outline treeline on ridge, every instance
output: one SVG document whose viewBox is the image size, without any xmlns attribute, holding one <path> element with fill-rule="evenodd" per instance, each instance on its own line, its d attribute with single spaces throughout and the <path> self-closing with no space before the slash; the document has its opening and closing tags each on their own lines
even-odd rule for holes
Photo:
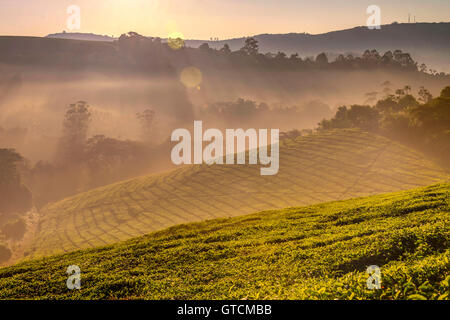
<svg viewBox="0 0 450 320">
<path fill-rule="evenodd" d="M 448 160 L 450 156 L 450 86 L 444 87 L 439 96 L 434 98 L 428 90 L 422 87 L 418 92 L 419 98 L 417 99 L 412 95 L 410 85 L 403 88 L 396 90 L 394 94 L 389 94 L 372 105 L 355 105 L 339 107 L 334 117 L 319 123 L 319 130 L 324 130 L 336 128 L 349 128 L 356 127 L 392 138 L 419 149 L 441 160 L 442 164 L 448 166 Z"/>
<path fill-rule="evenodd" d="M 194 65 L 206 69 L 249 68 L 263 71 L 278 70 L 289 70 L 287 71 L 318 69 L 345 70 L 365 70 L 378 69 L 416 71 L 429 72 L 433 74 L 446 75 L 433 70 L 428 70 L 425 64 L 419 64 L 412 58 L 410 54 L 398 49 L 381 53 L 374 49 L 368 49 L 360 57 L 349 54 L 340 54 L 334 61 L 330 61 L 326 53 L 321 53 L 314 57 L 301 57 L 296 53 L 289 55 L 280 51 L 276 53 L 260 53 L 258 42 L 254 37 L 247 38 L 241 49 L 232 51 L 227 43 L 220 49 L 211 49 L 206 42 L 197 48 L 186 47 L 184 40 L 180 38 L 164 40 L 160 38 L 145 37 L 135 32 L 129 32 L 113 42 L 98 42 L 43 38 L 20 38 L 3 40 L 0 48 L 5 49 L 0 52 L 0 61 L 17 65 L 63 66 L 76 69 L 87 67 L 109 68 L 113 67 L 117 70 L 126 69 L 133 69 L 140 72 L 171 72 L 187 65 Z"/>
</svg>

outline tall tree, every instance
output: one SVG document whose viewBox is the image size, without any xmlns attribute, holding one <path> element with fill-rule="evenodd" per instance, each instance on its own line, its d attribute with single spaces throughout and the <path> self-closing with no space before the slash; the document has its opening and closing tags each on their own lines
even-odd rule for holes
<svg viewBox="0 0 450 320">
<path fill-rule="evenodd" d="M 91 122 L 91 117 L 90 106 L 84 101 L 77 101 L 79 102 L 69 105 L 69 106 L 66 112 L 63 124 L 63 135 L 60 141 L 60 154 L 61 160 L 67 163 L 72 163 L 80 161 L 83 157 L 84 147 L 86 142 L 89 126 Z"/>
<path fill-rule="evenodd" d="M 258 55 L 259 51 L 259 47 L 258 42 L 255 38 L 251 37 L 245 40 L 245 44 L 243 48 L 240 50 L 242 51 L 246 54 L 250 56 L 254 56 Z"/>
</svg>

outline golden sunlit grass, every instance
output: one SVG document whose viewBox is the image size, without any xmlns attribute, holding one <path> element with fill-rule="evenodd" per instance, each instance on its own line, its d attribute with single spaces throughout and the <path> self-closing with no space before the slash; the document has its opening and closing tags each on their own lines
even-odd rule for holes
<svg viewBox="0 0 450 320">
<path fill-rule="evenodd" d="M 0 299 L 219 299 L 449 299 L 449 246 L 450 242 L 449 197 L 450 185 L 446 183 L 413 190 L 375 196 L 260 213 L 238 217 L 181 225 L 117 244 L 26 262 L 0 270 Z M 66 283 L 68 277 L 66 270 L 71 264 L 81 268 L 81 290 L 67 290 Z M 379 266 L 381 274 L 381 290 L 368 290 L 366 269 L 370 264 Z"/>
</svg>

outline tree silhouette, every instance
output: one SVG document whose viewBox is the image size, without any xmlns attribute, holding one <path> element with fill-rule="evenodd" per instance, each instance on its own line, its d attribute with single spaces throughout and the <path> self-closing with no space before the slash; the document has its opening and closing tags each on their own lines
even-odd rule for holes
<svg viewBox="0 0 450 320">
<path fill-rule="evenodd" d="M 321 53 L 319 54 L 318 54 L 315 60 L 316 64 L 318 64 L 320 66 L 326 66 L 328 63 L 328 58 L 326 54 L 325 53 Z"/>
<path fill-rule="evenodd" d="M 223 48 L 221 49 L 220 50 L 221 53 L 228 55 L 231 53 L 231 50 L 228 44 L 224 44 Z"/>
<path fill-rule="evenodd" d="M 245 39 L 245 44 L 243 48 L 241 48 L 241 51 L 250 56 L 254 56 L 258 55 L 259 49 L 258 41 L 252 37 Z"/>
<path fill-rule="evenodd" d="M 60 143 L 60 160 L 66 163 L 74 163 L 82 160 L 83 156 L 84 148 L 90 123 L 91 123 L 91 117 L 90 106 L 84 101 L 77 101 L 79 102 L 69 105 L 69 106 L 66 112 L 63 124 L 63 134 Z"/>
<path fill-rule="evenodd" d="M 32 196 L 28 189 L 23 184 L 22 186 L 20 175 L 16 164 L 23 160 L 22 156 L 12 149 L 0 149 L 0 195 L 1 193 L 0 202 L 0 213 L 11 213 L 15 212 L 19 213 L 23 213 L 30 209 L 32 205 Z"/>
<path fill-rule="evenodd" d="M 420 101 L 424 103 L 427 103 L 431 101 L 433 97 L 431 93 L 427 89 L 422 86 L 421 86 L 418 92 L 419 98 L 420 96 L 419 101 Z"/>
</svg>

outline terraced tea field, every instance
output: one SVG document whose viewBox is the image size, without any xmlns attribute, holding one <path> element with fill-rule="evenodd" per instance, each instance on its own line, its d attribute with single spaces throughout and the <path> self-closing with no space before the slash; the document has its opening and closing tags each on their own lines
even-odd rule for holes
<svg viewBox="0 0 450 320">
<path fill-rule="evenodd" d="M 56 299 L 285 299 L 449 299 L 450 261 L 450 183 L 412 190 L 375 196 L 260 213 L 238 217 L 181 225 L 124 242 L 100 248 L 83 250 L 22 263 L 9 267 L 0 269 L 0 299 L 25 299 L 29 298 Z M 81 290 L 71 290 L 66 288 L 67 268 L 72 264 L 81 268 Z M 368 265 L 379 265 L 381 274 L 381 290 L 368 290 L 366 269 Z"/>
<path fill-rule="evenodd" d="M 448 174 L 416 152 L 382 137 L 356 130 L 337 130 L 283 141 L 280 147 L 280 170 L 276 176 L 260 176 L 259 165 L 206 165 L 187 166 L 165 173 L 142 177 L 93 190 L 49 205 L 41 210 L 40 227 L 32 244 L 27 250 L 28 257 L 35 257 L 113 243 L 179 224 L 210 219 L 236 216 L 265 210 L 307 205 L 329 201 L 365 196 L 429 185 L 448 178 Z"/>
</svg>

